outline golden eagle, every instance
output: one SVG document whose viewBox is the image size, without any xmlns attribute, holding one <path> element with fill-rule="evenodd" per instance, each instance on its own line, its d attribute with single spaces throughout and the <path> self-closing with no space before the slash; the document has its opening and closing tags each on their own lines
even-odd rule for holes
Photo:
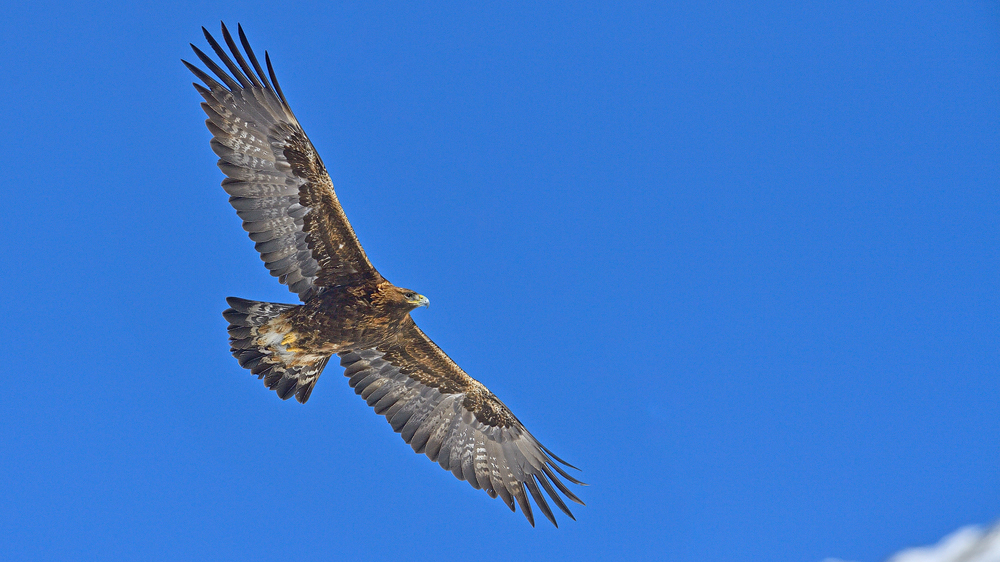
<svg viewBox="0 0 1000 562">
<path fill-rule="evenodd" d="M 289 107 L 265 51 L 266 76 L 240 25 L 238 31 L 244 57 L 224 23 L 221 31 L 232 58 L 205 28 L 205 37 L 228 72 L 192 44 L 193 51 L 215 77 L 184 60 L 185 66 L 205 84 L 193 84 L 205 100 L 206 124 L 213 136 L 210 144 L 225 175 L 223 187 L 268 270 L 301 299 L 301 306 L 230 298 L 225 313 L 232 353 L 242 367 L 247 368 L 283 399 L 293 396 L 304 404 L 330 357 L 337 354 L 353 389 L 410 444 L 412 448 L 494 498 L 499 495 L 513 512 L 517 503 L 530 524 L 535 525 L 527 493 L 553 524 L 557 522 L 540 489 L 566 514 L 574 518 L 556 489 L 572 501 L 583 504 L 558 477 L 580 485 L 558 463 L 574 468 L 540 444 L 503 403 L 478 381 L 470 377 L 417 327 L 408 313 L 430 301 L 416 292 L 394 286 L 371 265 L 341 207 L 326 168 Z"/>
</svg>

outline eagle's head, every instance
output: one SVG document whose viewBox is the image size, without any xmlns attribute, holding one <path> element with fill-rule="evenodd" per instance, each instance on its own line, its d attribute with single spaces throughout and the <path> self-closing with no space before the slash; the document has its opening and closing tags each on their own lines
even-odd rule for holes
<svg viewBox="0 0 1000 562">
<path fill-rule="evenodd" d="M 386 282 L 380 289 L 381 296 L 384 303 L 390 307 L 405 314 L 421 306 L 429 306 L 429 300 L 424 296 L 412 290 L 394 286 Z"/>
<path fill-rule="evenodd" d="M 426 297 L 411 290 L 399 288 L 401 292 L 406 304 L 410 305 L 411 310 L 421 306 L 425 307 L 429 307 L 429 299 Z"/>
</svg>

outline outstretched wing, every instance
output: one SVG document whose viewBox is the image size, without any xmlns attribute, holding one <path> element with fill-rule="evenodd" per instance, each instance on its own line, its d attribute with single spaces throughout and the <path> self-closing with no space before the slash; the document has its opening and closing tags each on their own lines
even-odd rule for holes
<svg viewBox="0 0 1000 562">
<path fill-rule="evenodd" d="M 264 57 L 271 81 L 265 75 L 240 26 L 238 34 L 252 68 L 240 52 L 224 23 L 222 33 L 233 60 L 204 27 L 205 36 L 228 73 L 195 46 L 190 45 L 198 57 L 219 81 L 187 61 L 182 61 L 205 85 L 193 84 L 205 100 L 202 107 L 208 116 L 206 124 L 213 135 L 211 146 L 220 159 L 218 165 L 227 176 L 222 184 L 270 273 L 305 301 L 321 288 L 379 276 L 367 258 L 336 197 L 331 180 L 320 158 L 291 111 L 276 79 L 267 52 Z"/>
<path fill-rule="evenodd" d="M 532 509 L 527 497 L 529 493 L 545 516 L 557 527 L 553 513 L 538 487 L 567 515 L 574 517 L 556 490 L 572 501 L 584 505 L 560 480 L 560 476 L 576 484 L 583 484 L 569 475 L 557 463 L 573 467 L 553 454 L 533 437 L 502 402 L 480 383 L 469 376 L 429 339 L 409 318 L 396 341 L 377 348 L 339 354 L 350 384 L 378 414 L 384 415 L 391 425 L 417 453 L 422 453 L 477 489 L 483 488 L 491 497 L 500 496 L 513 512 L 517 503 L 530 523 L 534 525 Z"/>
</svg>

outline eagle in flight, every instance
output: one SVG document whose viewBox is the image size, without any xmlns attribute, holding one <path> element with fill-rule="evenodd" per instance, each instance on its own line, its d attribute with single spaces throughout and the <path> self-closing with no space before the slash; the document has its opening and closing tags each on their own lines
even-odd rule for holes
<svg viewBox="0 0 1000 562">
<path fill-rule="evenodd" d="M 194 52 L 211 74 L 183 60 L 202 84 L 193 84 L 205 101 L 201 105 L 208 117 L 206 124 L 213 137 L 210 144 L 226 177 L 221 183 L 268 270 L 303 302 L 296 305 L 227 298 L 230 308 L 224 312 L 233 356 L 283 399 L 293 397 L 305 404 L 328 361 L 336 354 L 351 386 L 412 448 L 494 498 L 500 496 L 513 512 L 517 503 L 530 524 L 535 525 L 528 494 L 553 525 L 557 523 L 542 491 L 568 516 L 574 517 L 558 492 L 583 505 L 558 477 L 580 485 L 559 464 L 574 468 L 543 446 L 498 398 L 482 384 L 468 375 L 416 326 L 409 312 L 430 303 L 426 297 L 388 282 L 370 263 L 339 203 L 326 168 L 289 107 L 265 51 L 266 75 L 239 25 L 238 33 L 245 57 L 223 23 L 222 35 L 231 55 L 203 28 L 207 41 L 228 72 L 192 43 Z"/>
</svg>

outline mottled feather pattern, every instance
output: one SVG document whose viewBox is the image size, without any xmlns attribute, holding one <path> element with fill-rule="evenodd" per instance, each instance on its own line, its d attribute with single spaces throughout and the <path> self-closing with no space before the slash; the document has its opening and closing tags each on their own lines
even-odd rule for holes
<svg viewBox="0 0 1000 562">
<path fill-rule="evenodd" d="M 567 489 L 556 473 L 576 484 L 582 484 L 567 474 L 556 462 L 567 464 L 544 448 L 493 394 L 454 365 L 461 375 L 451 380 L 428 371 L 427 356 L 440 353 L 440 360 L 453 364 L 412 322 L 400 332 L 399 339 L 409 340 L 383 349 L 371 349 L 341 353 L 340 358 L 350 385 L 378 414 L 384 415 L 390 424 L 417 453 L 422 453 L 477 489 L 483 489 L 492 497 L 500 496 L 512 511 L 517 503 L 528 520 L 534 525 L 533 513 L 526 494 L 530 494 L 537 506 L 553 524 L 558 525 L 546 500 L 539 490 L 539 483 L 557 507 L 572 518 L 572 514 L 555 489 L 576 503 L 584 503 Z M 470 402 L 482 406 L 477 410 L 469 409 L 470 396 L 476 398 Z M 409 362 L 415 355 L 425 361 L 418 363 Z"/>
<path fill-rule="evenodd" d="M 506 427 L 518 422 L 512 413 L 483 385 L 468 375 L 453 361 L 409 319 L 404 324 L 397 337 L 384 347 L 388 359 L 405 373 L 423 384 L 437 388 L 446 393 L 462 393 L 465 397 L 462 405 L 468 410 L 474 412 L 479 421 L 488 425 Z"/>
<path fill-rule="evenodd" d="M 284 155 L 299 175 L 307 179 L 300 191 L 300 200 L 305 206 L 326 211 L 306 214 L 303 218 L 309 247 L 319 262 L 319 272 L 316 284 L 322 287 L 345 284 L 358 279 L 378 275 L 363 252 L 354 232 L 342 210 L 329 177 L 322 163 L 303 132 L 299 130 L 291 132 L 284 147 Z"/>
</svg>

